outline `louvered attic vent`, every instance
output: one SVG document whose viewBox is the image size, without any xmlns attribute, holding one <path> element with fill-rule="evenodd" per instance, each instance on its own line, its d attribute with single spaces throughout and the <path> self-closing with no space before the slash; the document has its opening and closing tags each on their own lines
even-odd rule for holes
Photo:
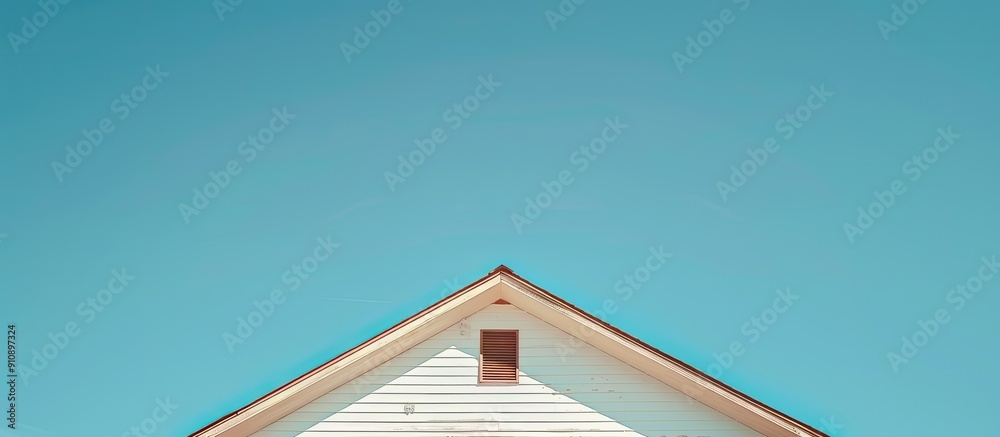
<svg viewBox="0 0 1000 437">
<path fill-rule="evenodd" d="M 518 330 L 481 330 L 481 340 L 479 378 L 479 383 L 518 383 Z"/>
</svg>

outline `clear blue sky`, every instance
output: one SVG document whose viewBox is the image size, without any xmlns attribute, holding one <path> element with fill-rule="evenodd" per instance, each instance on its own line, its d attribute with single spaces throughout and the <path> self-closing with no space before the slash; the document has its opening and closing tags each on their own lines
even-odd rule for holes
<svg viewBox="0 0 1000 437">
<path fill-rule="evenodd" d="M 403 0 L 363 49 L 345 47 L 389 2 L 267 2 L 248 0 L 228 11 L 204 0 L 167 2 L 74 1 L 64 5 L 35 32 L 23 21 L 44 10 L 35 1 L 4 6 L 0 24 L 9 44 L 0 50 L 0 123 L 6 139 L 0 151 L 0 323 L 17 325 L 18 363 L 22 371 L 73 322 L 58 356 L 18 385 L 18 434 L 24 436 L 119 435 L 151 418 L 158 400 L 177 404 L 154 435 L 186 435 L 435 302 L 449 280 L 465 285 L 501 263 L 585 309 L 596 311 L 610 298 L 617 309 L 607 321 L 705 371 L 737 340 L 744 351 L 719 378 L 816 428 L 833 417 L 836 435 L 987 435 L 994 431 L 1000 278 L 980 265 L 1000 251 L 997 199 L 999 63 L 996 56 L 998 4 L 927 1 L 894 30 L 880 30 L 879 19 L 892 24 L 893 1 L 805 2 L 586 2 L 558 18 L 558 1 L 446 2 Z M 223 340 L 275 288 L 285 299 L 241 344 Z M 616 283 L 645 263 L 650 248 L 663 246 L 670 260 L 630 295 L 616 292 Z M 896 182 L 898 193 L 859 234 L 844 229 Z M 526 225 L 512 220 L 561 175 L 550 188 L 559 195 Z M 800 296 L 775 322 L 770 311 L 779 288 Z M 764 164 L 722 196 L 719 183 L 740 182 L 749 148 Z M 412 152 L 420 164 L 401 182 L 387 176 Z M 214 179 L 230 181 L 207 201 L 193 197 Z M 443 140 L 424 158 L 414 141 L 435 136 Z M 315 253 L 327 260 L 305 266 L 313 273 L 288 271 Z M 578 152 L 605 134 L 604 153 Z M 774 321 L 754 335 L 753 317 Z M 983 288 L 978 293 L 951 291 L 959 284 Z M 112 272 L 135 277 L 122 287 Z M 921 343 L 914 356 L 902 337 Z M 890 351 L 909 361 L 891 364 Z M 68 157 L 67 147 L 90 153 Z M 604 130 L 617 117 L 623 128 Z"/>
</svg>

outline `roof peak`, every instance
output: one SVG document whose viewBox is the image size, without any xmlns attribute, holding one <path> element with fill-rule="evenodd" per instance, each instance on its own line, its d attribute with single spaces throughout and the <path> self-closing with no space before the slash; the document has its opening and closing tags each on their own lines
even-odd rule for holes
<svg viewBox="0 0 1000 437">
<path fill-rule="evenodd" d="M 489 273 L 494 273 L 501 272 L 513 274 L 514 272 L 508 267 L 503 264 L 500 264 L 499 266 L 494 269 Z"/>
</svg>

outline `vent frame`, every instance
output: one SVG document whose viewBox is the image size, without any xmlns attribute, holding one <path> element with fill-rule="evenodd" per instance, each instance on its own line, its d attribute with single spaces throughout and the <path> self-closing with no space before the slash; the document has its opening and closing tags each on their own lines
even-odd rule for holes
<svg viewBox="0 0 1000 437">
<path fill-rule="evenodd" d="M 520 363 L 519 342 L 519 330 L 515 329 L 480 329 L 478 384 L 519 384 Z M 486 355 L 484 354 L 487 344 L 487 336 L 492 334 L 499 334 L 500 336 L 490 340 L 500 343 L 491 345 L 490 349 L 503 348 L 505 343 L 510 347 L 511 335 L 513 340 L 513 370 L 512 375 L 495 376 L 498 372 L 502 372 L 504 369 L 496 370 L 497 367 L 509 366 L 510 362 L 509 358 L 500 363 L 489 365 L 486 361 Z M 493 376 L 486 376 L 484 372 L 484 367 L 488 367 L 487 372 L 495 375 Z M 503 335 L 509 336 L 503 339 Z"/>
</svg>

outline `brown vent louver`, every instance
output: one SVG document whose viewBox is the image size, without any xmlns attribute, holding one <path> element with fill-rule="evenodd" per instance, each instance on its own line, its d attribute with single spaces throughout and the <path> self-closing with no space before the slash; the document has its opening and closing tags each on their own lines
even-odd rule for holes
<svg viewBox="0 0 1000 437">
<path fill-rule="evenodd" d="M 481 340 L 479 378 L 479 383 L 518 383 L 518 330 L 481 330 Z"/>
</svg>

